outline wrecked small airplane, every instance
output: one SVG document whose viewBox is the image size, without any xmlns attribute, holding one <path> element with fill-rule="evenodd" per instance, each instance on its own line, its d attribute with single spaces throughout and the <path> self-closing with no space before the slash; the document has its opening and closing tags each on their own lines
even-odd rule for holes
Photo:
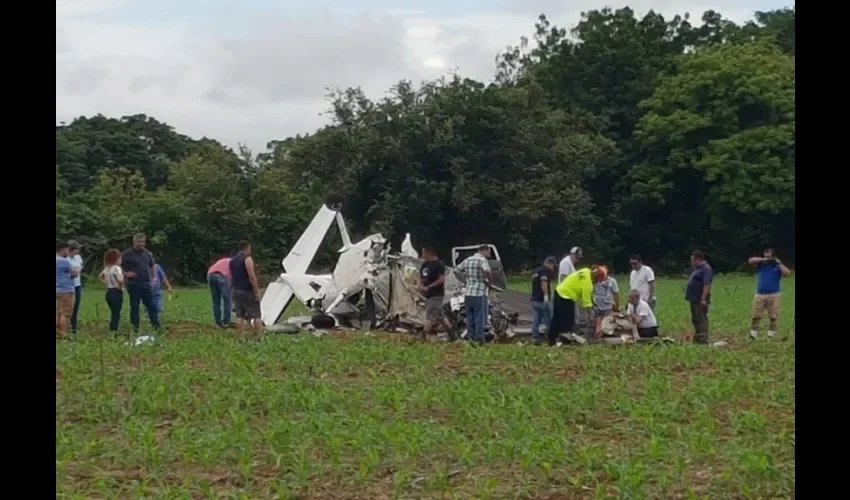
<svg viewBox="0 0 850 500">
<path fill-rule="evenodd" d="M 322 206 L 282 263 L 285 272 L 267 287 L 261 301 L 262 320 L 267 329 L 293 333 L 303 329 L 328 329 L 338 327 L 381 329 L 392 331 L 414 331 L 423 328 L 425 323 L 425 299 L 418 291 L 419 270 L 422 262 L 411 241 L 411 234 L 407 233 L 399 253 L 392 253 L 388 240 L 378 232 L 353 244 L 341 213 L 342 203 L 331 201 Z M 530 334 L 531 310 L 528 293 L 506 290 L 507 280 L 498 249 L 493 245 L 489 245 L 491 253 L 490 265 L 493 272 L 493 284 L 490 296 L 490 311 L 486 333 L 488 340 L 509 340 Z M 580 333 L 561 336 L 565 343 L 612 345 L 642 343 L 648 339 L 638 339 L 635 327 L 621 313 L 602 319 L 600 337 L 591 335 L 592 326 L 586 318 L 581 318 L 576 326 Z M 454 270 L 459 263 L 477 250 L 482 245 L 470 245 L 451 248 L 451 267 L 447 267 L 443 311 L 462 338 L 465 334 L 464 275 Z M 332 274 L 316 275 L 306 273 L 334 221 L 338 227 L 343 244 Z M 295 317 L 282 324 L 278 324 L 293 300 L 297 299 L 311 311 L 311 316 Z"/>
<path fill-rule="evenodd" d="M 362 327 L 396 330 L 414 330 L 422 328 L 425 322 L 425 299 L 416 289 L 421 260 L 413 247 L 409 232 L 405 237 L 400 253 L 391 253 L 387 239 L 379 233 L 373 234 L 353 244 L 341 213 L 342 203 L 332 201 L 322 205 L 305 231 L 282 262 L 284 273 L 268 286 L 261 300 L 262 321 L 267 328 L 273 329 L 296 298 L 312 311 L 312 317 L 298 320 L 317 328 L 352 327 L 357 323 Z M 497 248 L 490 244 L 492 256 L 491 265 L 494 271 L 494 288 L 499 292 L 491 294 L 491 312 L 487 330 L 491 337 L 510 338 L 523 330 L 518 328 L 519 322 L 530 323 L 530 309 L 527 294 L 504 291 L 506 279 Z M 447 269 L 444 309 L 453 322 L 462 328 L 464 317 L 463 296 L 465 276 L 453 270 L 465 252 L 477 249 L 477 245 L 452 248 L 452 266 Z M 335 268 L 330 275 L 310 275 L 307 271 L 325 236 L 336 221 L 343 243 Z M 529 311 L 523 315 L 505 306 L 507 302 L 526 307 Z"/>
<path fill-rule="evenodd" d="M 261 300 L 262 321 L 268 328 L 277 322 L 295 297 L 309 308 L 317 308 L 327 314 L 344 313 L 345 305 L 343 301 L 368 287 L 374 279 L 376 268 L 386 257 L 387 245 L 386 240 L 381 234 L 374 234 L 356 243 L 352 243 L 341 213 L 342 203 L 336 202 L 323 204 L 305 231 L 282 262 L 284 271 L 274 283 L 269 284 Z M 338 261 L 333 273 L 328 275 L 312 275 L 306 273 L 326 234 L 335 221 L 338 226 L 343 243 Z M 333 297 L 327 307 L 322 307 L 317 303 L 328 297 Z M 336 311 L 337 306 L 344 310 Z"/>
</svg>

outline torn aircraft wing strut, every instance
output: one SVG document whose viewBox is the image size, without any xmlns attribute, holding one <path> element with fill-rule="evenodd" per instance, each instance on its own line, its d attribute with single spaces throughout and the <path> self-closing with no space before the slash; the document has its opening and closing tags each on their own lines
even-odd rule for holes
<svg viewBox="0 0 850 500">
<path fill-rule="evenodd" d="M 350 237 L 340 211 L 342 207 L 340 203 L 322 205 L 305 231 L 299 238 L 288 254 L 282 261 L 284 272 L 276 282 L 269 284 L 261 300 L 261 315 L 263 323 L 267 326 L 274 325 L 295 295 L 295 291 L 287 282 L 285 275 L 304 275 L 307 271 L 333 222 L 336 221 L 343 241 L 343 251 L 351 245 Z"/>
</svg>

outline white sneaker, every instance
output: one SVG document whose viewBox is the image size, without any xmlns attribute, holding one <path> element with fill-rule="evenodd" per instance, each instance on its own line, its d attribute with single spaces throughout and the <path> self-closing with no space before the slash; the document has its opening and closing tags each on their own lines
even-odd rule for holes
<svg viewBox="0 0 850 500">
<path fill-rule="evenodd" d="M 774 331 L 768 331 L 767 334 L 768 338 L 774 338 L 776 336 L 776 332 Z"/>
<path fill-rule="evenodd" d="M 758 331 L 754 330 L 751 330 L 749 334 L 750 338 L 753 340 L 757 339 L 758 335 Z"/>
</svg>

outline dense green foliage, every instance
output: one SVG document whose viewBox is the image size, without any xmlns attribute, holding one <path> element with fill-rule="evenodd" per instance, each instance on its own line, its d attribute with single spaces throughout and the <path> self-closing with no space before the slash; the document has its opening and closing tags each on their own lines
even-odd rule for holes
<svg viewBox="0 0 850 500">
<path fill-rule="evenodd" d="M 387 98 L 372 101 L 357 87 L 330 94 L 332 123 L 312 134 L 270 142 L 267 153 L 235 152 L 210 139 L 192 140 L 149 116 L 80 118 L 57 128 L 57 237 L 78 237 L 97 256 L 109 245 L 125 245 L 134 231 L 147 231 L 155 251 L 178 279 L 198 279 L 215 253 L 243 238 L 253 241 L 267 273 L 272 273 L 326 196 L 335 192 L 346 196 L 345 214 L 353 234 L 382 231 L 397 245 L 408 230 L 417 245 L 432 245 L 443 252 L 454 244 L 495 242 L 509 268 L 520 268 L 579 244 L 590 258 L 623 267 L 626 253 L 639 252 L 659 269 L 681 269 L 695 246 L 704 249 L 719 270 L 739 267 L 748 255 L 772 244 L 789 263 L 794 258 L 795 178 L 795 9 L 757 13 L 755 21 L 739 26 L 710 11 L 693 25 L 686 16 L 667 20 L 652 11 L 640 19 L 628 8 L 587 12 L 570 34 L 540 16 L 533 44 L 526 40 L 498 57 L 495 82 L 489 85 L 458 76 L 416 86 L 400 81 Z M 318 263 L 326 265 L 332 254 L 324 253 Z"/>
</svg>

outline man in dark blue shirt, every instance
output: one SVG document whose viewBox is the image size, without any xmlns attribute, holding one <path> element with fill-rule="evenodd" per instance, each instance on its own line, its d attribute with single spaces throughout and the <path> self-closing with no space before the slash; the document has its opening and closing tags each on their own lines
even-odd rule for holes
<svg viewBox="0 0 850 500">
<path fill-rule="evenodd" d="M 685 293 L 685 298 L 689 303 L 692 323 L 695 331 L 693 338 L 694 343 L 708 344 L 708 313 L 710 302 L 710 295 L 713 272 L 711 266 L 707 263 L 703 252 L 697 250 L 692 253 L 690 258 L 693 269 L 688 278 Z"/>
<path fill-rule="evenodd" d="M 121 258 L 121 263 L 126 279 L 126 287 L 130 300 L 130 321 L 133 327 L 134 331 L 138 332 L 140 328 L 140 318 L 139 313 L 140 303 L 144 305 L 153 328 L 157 329 L 160 327 L 159 314 L 154 303 L 152 283 L 156 276 L 155 267 L 155 261 L 151 253 L 146 248 L 146 236 L 140 233 L 133 236 L 133 247 L 124 251 Z"/>
<path fill-rule="evenodd" d="M 438 259 L 435 249 L 427 247 L 422 249 L 423 262 L 420 268 L 419 292 L 426 298 L 426 319 L 422 335 L 423 340 L 427 334 L 434 333 L 439 322 L 443 322 L 448 328 L 449 340 L 454 340 L 454 332 L 443 316 L 443 305 L 445 289 L 446 268 L 443 262 Z"/>
<path fill-rule="evenodd" d="M 541 327 L 548 328 L 551 316 L 550 300 L 551 298 L 551 288 L 550 284 L 555 275 L 555 270 L 558 265 L 558 261 L 555 257 L 551 256 L 545 259 L 543 265 L 536 269 L 532 275 L 531 290 L 531 302 L 533 315 L 533 319 L 531 331 L 534 344 L 540 344 L 542 336 L 540 331 Z"/>
<path fill-rule="evenodd" d="M 779 261 L 773 249 L 767 248 L 763 253 L 763 257 L 752 257 L 747 260 L 749 264 L 756 267 L 757 273 L 757 280 L 756 293 L 753 301 L 752 320 L 750 334 L 750 339 L 755 340 L 758 336 L 759 323 L 763 312 L 767 312 L 769 318 L 768 337 L 773 338 L 776 334 L 780 300 L 780 282 L 782 277 L 790 276 L 790 270 Z"/>
</svg>

